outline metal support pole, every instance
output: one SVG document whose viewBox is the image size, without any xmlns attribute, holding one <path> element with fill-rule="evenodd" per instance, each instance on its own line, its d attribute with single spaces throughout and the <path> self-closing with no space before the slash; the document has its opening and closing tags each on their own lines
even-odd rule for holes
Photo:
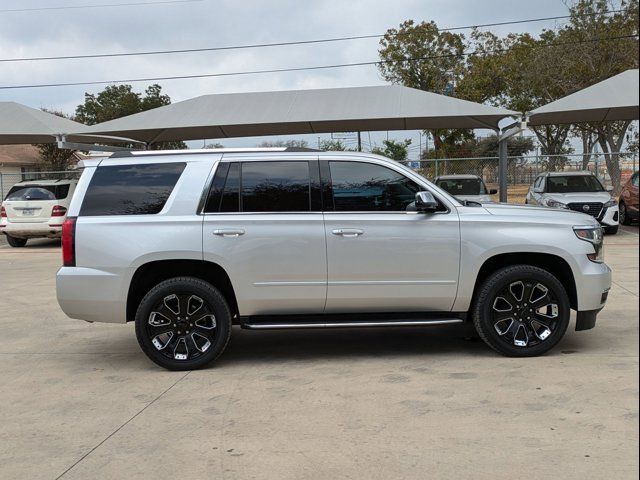
<svg viewBox="0 0 640 480">
<path fill-rule="evenodd" d="M 500 139 L 498 144 L 499 164 L 499 198 L 500 202 L 506 203 L 508 199 L 507 188 L 508 163 L 507 152 L 507 138 Z"/>
<path fill-rule="evenodd" d="M 361 133 L 359 130 L 357 133 L 357 148 L 358 152 L 361 152 L 362 150 Z"/>
</svg>

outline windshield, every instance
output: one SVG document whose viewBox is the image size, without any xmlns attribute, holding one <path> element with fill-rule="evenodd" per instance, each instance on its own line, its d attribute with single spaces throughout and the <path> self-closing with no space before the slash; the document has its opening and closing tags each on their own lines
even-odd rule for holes
<svg viewBox="0 0 640 480">
<path fill-rule="evenodd" d="M 473 178 L 471 179 L 441 179 L 436 182 L 436 185 L 454 196 L 463 195 L 461 196 L 470 195 L 482 195 L 486 194 L 486 189 L 482 180 Z"/>
<path fill-rule="evenodd" d="M 572 176 L 549 176 L 547 179 L 547 193 L 571 193 L 594 192 L 601 192 L 605 190 L 597 178 L 591 175 L 574 175 Z"/>
<path fill-rule="evenodd" d="M 59 200 L 67 197 L 69 190 L 69 184 L 61 184 L 59 185 L 41 185 L 15 186 L 10 189 L 5 199 L 9 201 L 38 201 Z"/>
</svg>

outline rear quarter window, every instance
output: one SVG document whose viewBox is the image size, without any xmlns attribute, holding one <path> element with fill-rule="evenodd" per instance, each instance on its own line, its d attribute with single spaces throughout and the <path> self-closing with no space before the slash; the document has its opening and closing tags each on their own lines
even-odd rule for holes
<svg viewBox="0 0 640 480">
<path fill-rule="evenodd" d="M 115 165 L 98 167 L 91 180 L 84 198 L 80 211 L 80 216 L 133 215 L 143 215 L 156 214 L 161 211 L 185 168 L 186 163 L 163 163 L 161 164 Z"/>
</svg>

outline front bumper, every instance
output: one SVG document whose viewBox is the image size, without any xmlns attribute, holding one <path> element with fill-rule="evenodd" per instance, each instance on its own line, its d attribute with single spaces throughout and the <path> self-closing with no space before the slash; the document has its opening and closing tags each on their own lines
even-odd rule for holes
<svg viewBox="0 0 640 480">
<path fill-rule="evenodd" d="M 601 216 L 598 220 L 603 226 L 615 226 L 619 225 L 619 209 L 618 205 L 606 208 Z"/>
<path fill-rule="evenodd" d="M 596 309 L 598 310 L 584 311 L 578 312 L 576 318 L 576 322 L 575 331 L 581 331 L 591 329 L 595 327 L 597 316 L 602 309 Z"/>
</svg>

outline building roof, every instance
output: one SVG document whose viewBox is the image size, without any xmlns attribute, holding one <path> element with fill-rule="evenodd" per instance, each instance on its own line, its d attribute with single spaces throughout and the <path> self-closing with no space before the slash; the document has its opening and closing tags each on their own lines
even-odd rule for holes
<svg viewBox="0 0 640 480">
<path fill-rule="evenodd" d="M 538 108 L 529 113 L 529 125 L 533 126 L 549 124 L 568 124 L 588 122 L 600 122 L 620 120 L 634 120 L 639 118 L 639 70 L 635 69 L 626 71 L 596 84 Z"/>
<path fill-rule="evenodd" d="M 397 85 L 381 86 L 205 95 L 88 127 L 83 133 L 120 136 L 150 143 L 164 141 L 271 135 L 327 133 L 345 131 L 409 130 L 441 128 L 496 128 L 501 119 L 517 114 L 516 112 Z"/>
<path fill-rule="evenodd" d="M 39 163 L 39 153 L 36 147 L 32 145 L 0 145 L 0 166 L 4 166 L 8 165 L 15 166 L 32 166 Z"/>
</svg>

